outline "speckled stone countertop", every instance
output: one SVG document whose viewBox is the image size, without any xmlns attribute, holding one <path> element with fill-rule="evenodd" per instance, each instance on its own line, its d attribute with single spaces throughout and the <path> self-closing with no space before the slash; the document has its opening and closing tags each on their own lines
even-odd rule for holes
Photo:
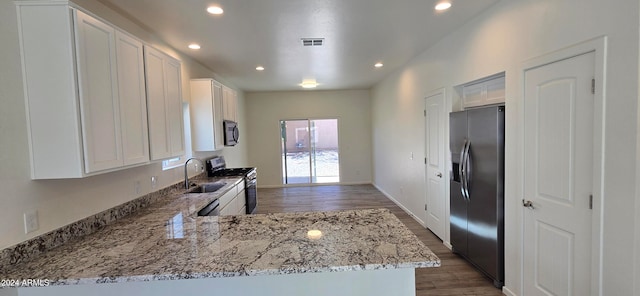
<svg viewBox="0 0 640 296">
<path fill-rule="evenodd" d="M 229 178 L 225 187 L 215 193 L 195 194 L 176 194 L 94 233 L 46 252 L 34 259 L 17 265 L 8 270 L 0 270 L 0 279 L 48 279 L 51 285 L 62 285 L 225 277 L 337 271 L 430 267 L 440 266 L 440 260 L 408 229 L 389 210 L 379 209 L 330 212 L 282 213 L 278 214 L 214 217 L 197 217 L 196 212 L 241 180 Z"/>
</svg>

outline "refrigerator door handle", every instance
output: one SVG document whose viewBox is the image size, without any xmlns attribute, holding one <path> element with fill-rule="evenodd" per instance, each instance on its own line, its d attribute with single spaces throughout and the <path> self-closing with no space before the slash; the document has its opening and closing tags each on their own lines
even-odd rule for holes
<svg viewBox="0 0 640 296">
<path fill-rule="evenodd" d="M 465 153 L 465 166 L 464 164 L 465 172 L 465 176 L 464 180 L 465 184 L 465 188 L 467 200 L 470 200 L 470 184 L 472 176 L 472 169 L 470 155 L 470 149 L 471 143 L 469 139 L 467 142 Z"/>
<path fill-rule="evenodd" d="M 465 167 L 464 169 L 465 163 L 465 153 L 467 145 L 467 140 L 465 137 L 464 143 L 461 149 L 460 155 L 459 174 L 460 178 L 461 190 L 462 195 L 465 200 L 468 198 L 466 194 L 465 185 Z"/>
</svg>

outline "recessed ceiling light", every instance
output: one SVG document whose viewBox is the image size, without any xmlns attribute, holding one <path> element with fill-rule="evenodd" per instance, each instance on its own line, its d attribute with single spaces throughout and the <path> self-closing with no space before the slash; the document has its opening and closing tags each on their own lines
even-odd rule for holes
<svg viewBox="0 0 640 296">
<path fill-rule="evenodd" d="M 439 2 L 435 7 L 436 10 L 440 11 L 449 9 L 452 6 L 450 2 Z"/>
<path fill-rule="evenodd" d="M 383 67 L 383 63 L 379 62 L 375 64 L 374 67 L 379 68 Z"/>
<path fill-rule="evenodd" d="M 258 71 L 262 71 L 266 69 L 262 66 L 257 66 L 255 69 Z"/>
<path fill-rule="evenodd" d="M 189 43 L 188 48 L 195 50 L 199 49 L 202 47 L 198 44 L 194 43 L 191 44 L 190 45 Z"/>
<path fill-rule="evenodd" d="M 311 79 L 312 80 L 302 80 L 304 81 L 300 84 L 299 85 L 304 88 L 307 89 L 315 88 L 319 85 L 315 80 Z"/>
<path fill-rule="evenodd" d="M 207 8 L 207 12 L 211 13 L 209 14 L 220 15 L 224 13 L 224 11 L 221 7 L 217 6 L 211 6 Z"/>
</svg>

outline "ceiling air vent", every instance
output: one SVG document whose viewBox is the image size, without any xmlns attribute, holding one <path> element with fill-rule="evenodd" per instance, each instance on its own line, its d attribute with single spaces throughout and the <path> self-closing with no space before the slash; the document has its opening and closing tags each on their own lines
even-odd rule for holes
<svg viewBox="0 0 640 296">
<path fill-rule="evenodd" d="M 301 38 L 303 46 L 322 46 L 324 38 Z"/>
</svg>

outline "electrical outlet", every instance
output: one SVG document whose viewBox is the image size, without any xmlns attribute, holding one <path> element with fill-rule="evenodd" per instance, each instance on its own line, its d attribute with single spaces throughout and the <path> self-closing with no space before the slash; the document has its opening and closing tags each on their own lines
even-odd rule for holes
<svg viewBox="0 0 640 296">
<path fill-rule="evenodd" d="M 157 176 L 151 176 L 151 188 L 154 189 L 156 188 L 157 184 Z"/>
<path fill-rule="evenodd" d="M 136 182 L 135 180 L 134 186 L 135 194 L 140 194 L 141 190 L 140 182 L 138 179 Z"/>
<path fill-rule="evenodd" d="M 29 211 L 24 213 L 24 218 L 25 234 L 38 230 L 39 228 L 38 214 L 37 210 L 32 210 L 34 211 Z"/>
</svg>

